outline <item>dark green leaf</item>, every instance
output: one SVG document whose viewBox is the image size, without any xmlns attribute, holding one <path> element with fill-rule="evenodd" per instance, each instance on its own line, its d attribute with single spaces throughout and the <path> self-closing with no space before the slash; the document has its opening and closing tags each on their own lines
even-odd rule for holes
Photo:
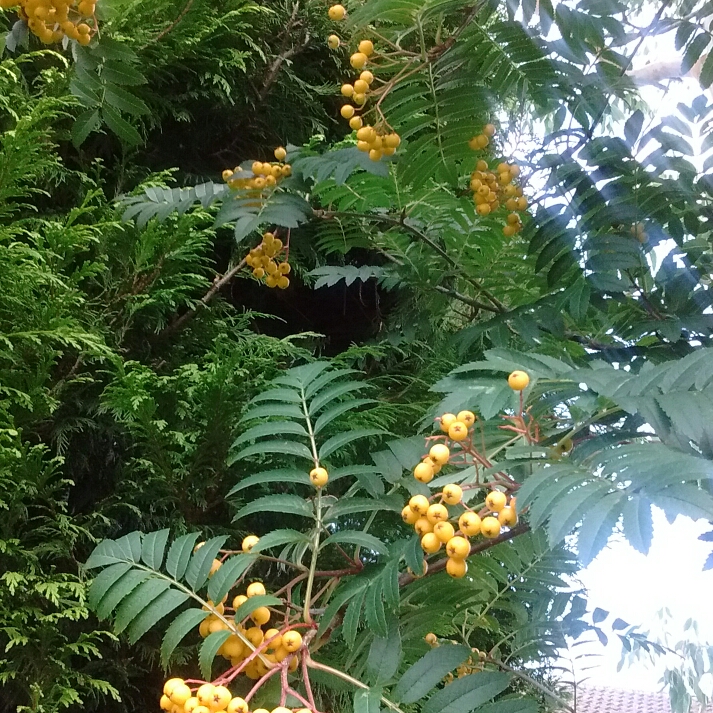
<svg viewBox="0 0 713 713">
<path fill-rule="evenodd" d="M 507 688 L 510 681 L 509 676 L 503 673 L 495 672 L 482 672 L 456 679 L 446 687 L 436 692 L 426 703 L 422 708 L 423 713 L 468 713 L 482 705 Z"/>
<path fill-rule="evenodd" d="M 414 703 L 432 691 L 445 676 L 467 660 L 472 653 L 468 647 L 454 644 L 437 647 L 428 652 L 407 670 L 399 680 L 393 694 L 397 701 L 407 704 Z"/>
<path fill-rule="evenodd" d="M 239 554 L 230 557 L 224 561 L 221 567 L 211 577 L 208 586 L 208 598 L 213 602 L 221 602 L 226 595 L 248 568 L 256 561 L 257 557 L 252 554 Z"/>
<path fill-rule="evenodd" d="M 375 684 L 384 683 L 392 679 L 399 667 L 402 655 L 401 638 L 398 618 L 392 615 L 388 622 L 388 635 L 384 637 L 376 636 L 372 643 L 367 660 L 367 668 Z"/>
<path fill-rule="evenodd" d="M 212 565 L 218 554 L 228 538 L 227 534 L 212 538 L 204 543 L 200 548 L 193 553 L 185 573 L 184 578 L 186 582 L 194 591 L 198 591 L 204 585 L 208 578 Z"/>
<path fill-rule="evenodd" d="M 149 533 L 144 535 L 142 543 L 142 553 L 141 557 L 144 563 L 149 567 L 155 570 L 159 570 L 162 566 L 165 549 L 169 534 L 169 529 L 162 530 Z"/>
<path fill-rule="evenodd" d="M 234 518 L 234 521 L 242 518 L 257 512 L 273 512 L 298 515 L 305 517 L 314 518 L 314 512 L 311 504 L 307 501 L 295 495 L 281 494 L 277 495 L 268 495 L 251 502 L 239 511 Z"/>
<path fill-rule="evenodd" d="M 195 630 L 206 617 L 211 613 L 203 609 L 191 608 L 178 615 L 168 628 L 165 633 L 161 647 L 161 665 L 166 668 L 168 664 L 172 653 L 189 632 Z"/>
<path fill-rule="evenodd" d="M 201 674 L 206 681 L 212 680 L 212 665 L 219 649 L 232 634 L 230 630 L 222 630 L 209 634 L 202 643 L 199 654 L 199 662 Z"/>
<path fill-rule="evenodd" d="M 169 614 L 175 609 L 185 602 L 190 597 L 186 593 L 172 589 L 168 589 L 162 593 L 142 610 L 140 614 L 136 616 L 128 627 L 127 632 L 129 642 L 133 644 L 160 620 Z"/>
<path fill-rule="evenodd" d="M 178 538 L 173 542 L 169 550 L 166 560 L 166 571 L 177 580 L 182 579 L 184 575 L 196 542 L 200 533 L 189 533 Z"/>
</svg>

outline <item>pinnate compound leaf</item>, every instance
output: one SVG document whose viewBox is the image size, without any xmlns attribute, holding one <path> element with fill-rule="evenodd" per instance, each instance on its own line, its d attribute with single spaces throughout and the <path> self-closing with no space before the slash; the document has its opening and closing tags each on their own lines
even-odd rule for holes
<svg viewBox="0 0 713 713">
<path fill-rule="evenodd" d="M 468 713 L 482 705 L 506 689 L 510 681 L 510 677 L 506 674 L 498 672 L 481 672 L 456 679 L 446 687 L 437 691 L 434 695 L 429 698 L 422 708 L 423 713 Z"/>
<path fill-rule="evenodd" d="M 201 674 L 206 681 L 212 680 L 212 666 L 218 651 L 232 633 L 230 630 L 221 630 L 208 635 L 203 642 L 200 648 L 199 657 L 199 662 Z"/>
<path fill-rule="evenodd" d="M 141 557 L 143 562 L 149 567 L 155 570 L 159 570 L 162 566 L 165 549 L 169 534 L 169 529 L 162 530 L 149 533 L 144 535 L 142 543 L 142 552 Z"/>
<path fill-rule="evenodd" d="M 440 646 L 428 652 L 408 669 L 399 680 L 393 694 L 396 699 L 402 703 L 409 704 L 417 701 L 432 691 L 445 676 L 467 660 L 472 652 L 467 646 L 455 645 Z"/>
<path fill-rule="evenodd" d="M 299 515 L 305 517 L 314 518 L 314 512 L 310 503 L 302 498 L 295 495 L 283 494 L 276 495 L 268 495 L 258 499 L 248 504 L 239 511 L 234 518 L 235 521 L 254 513 L 259 512 L 273 512 Z"/>
<path fill-rule="evenodd" d="M 213 562 L 224 544 L 228 538 L 227 534 L 209 539 L 198 549 L 193 553 L 185 573 L 184 578 L 186 582 L 194 591 L 198 591 L 205 583 L 208 578 Z"/>
<path fill-rule="evenodd" d="M 169 626 L 164 636 L 160 651 L 161 657 L 161 665 L 165 668 L 168 664 L 172 654 L 176 648 L 188 633 L 196 629 L 205 618 L 211 613 L 203 609 L 191 608 L 180 613 Z"/>
<path fill-rule="evenodd" d="M 183 578 L 196 542 L 200 533 L 196 532 L 181 536 L 174 541 L 169 549 L 166 561 L 166 571 L 178 581 Z"/>
<path fill-rule="evenodd" d="M 129 642 L 133 644 L 160 620 L 184 603 L 190 596 L 184 592 L 173 589 L 168 589 L 162 593 L 139 613 L 133 620 L 128 627 L 127 632 Z"/>
<path fill-rule="evenodd" d="M 149 573 L 142 570 L 131 569 L 115 582 L 102 598 L 96 607 L 96 612 L 99 619 L 105 619 L 109 617 L 122 600 L 126 597 L 137 587 L 149 577 Z"/>
<path fill-rule="evenodd" d="M 211 576 L 208 586 L 208 598 L 213 602 L 221 602 L 225 596 L 244 572 L 254 563 L 257 557 L 251 554 L 238 554 L 227 559 L 218 570 Z"/>
<path fill-rule="evenodd" d="M 363 429 L 356 429 L 337 434 L 328 439 L 324 443 L 319 450 L 319 459 L 325 459 L 339 449 L 356 440 L 376 435 L 380 435 L 384 433 L 382 429 L 367 428 Z"/>
</svg>

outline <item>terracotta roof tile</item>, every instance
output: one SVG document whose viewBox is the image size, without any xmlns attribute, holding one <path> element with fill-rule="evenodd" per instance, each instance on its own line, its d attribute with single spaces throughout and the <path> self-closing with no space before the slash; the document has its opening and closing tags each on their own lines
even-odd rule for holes
<svg viewBox="0 0 713 713">
<path fill-rule="evenodd" d="M 672 713 L 667 692 L 657 693 L 588 686 L 578 686 L 577 713 Z M 713 706 L 709 706 L 702 712 L 698 704 L 694 703 L 691 713 L 713 713 Z"/>
</svg>

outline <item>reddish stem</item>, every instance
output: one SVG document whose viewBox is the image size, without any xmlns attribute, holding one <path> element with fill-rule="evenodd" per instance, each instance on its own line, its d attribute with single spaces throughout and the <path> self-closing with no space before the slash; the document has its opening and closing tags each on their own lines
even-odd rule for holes
<svg viewBox="0 0 713 713">
<path fill-rule="evenodd" d="M 249 702 L 253 696 L 266 681 L 272 676 L 282 668 L 277 666 L 271 669 L 258 680 L 253 687 L 244 698 L 245 702 Z"/>
</svg>

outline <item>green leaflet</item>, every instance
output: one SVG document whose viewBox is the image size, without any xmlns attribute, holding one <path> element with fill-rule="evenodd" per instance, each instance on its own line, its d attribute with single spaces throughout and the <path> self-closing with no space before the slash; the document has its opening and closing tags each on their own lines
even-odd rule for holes
<svg viewBox="0 0 713 713">
<path fill-rule="evenodd" d="M 176 539 L 172 544 L 169 550 L 166 560 L 166 569 L 169 574 L 179 580 L 184 576 L 196 542 L 200 533 L 190 533 Z"/>
<path fill-rule="evenodd" d="M 230 557 L 224 561 L 221 567 L 211 576 L 208 586 L 208 598 L 213 602 L 221 602 L 242 575 L 257 559 L 256 555 L 248 554 L 239 554 Z"/>
<path fill-rule="evenodd" d="M 353 709 L 354 713 L 380 713 L 380 707 L 381 689 L 377 688 L 371 688 L 369 689 L 357 689 L 354 694 Z"/>
<path fill-rule="evenodd" d="M 133 618 L 128 626 L 127 631 L 129 642 L 133 644 L 161 619 L 168 615 L 186 601 L 190 596 L 184 592 L 168 589 L 151 601 Z"/>
<path fill-rule="evenodd" d="M 190 632 L 196 629 L 205 618 L 211 613 L 201 609 L 192 608 L 184 611 L 176 617 L 166 631 L 161 646 L 161 665 L 166 668 L 175 649 L 185 637 Z"/>
<path fill-rule="evenodd" d="M 330 544 L 353 544 L 373 551 L 379 554 L 388 555 L 389 551 L 388 547 L 379 539 L 367 533 L 356 531 L 346 530 L 337 532 L 325 539 L 321 544 L 321 548 L 327 547 Z"/>
<path fill-rule="evenodd" d="M 232 633 L 226 630 L 214 632 L 208 635 L 201 644 L 199 655 L 199 663 L 201 674 L 205 680 L 212 680 L 212 665 L 219 649 Z"/>
<path fill-rule="evenodd" d="M 325 441 L 319 450 L 319 459 L 327 459 L 331 454 L 356 440 L 385 433 L 380 429 L 369 428 L 367 429 L 357 429 L 334 435 Z"/>
<path fill-rule="evenodd" d="M 423 713 L 468 713 L 482 705 L 504 690 L 509 684 L 510 678 L 507 674 L 496 672 L 482 672 L 457 679 L 447 686 L 433 694 L 424 705 L 422 709 Z"/>
<path fill-rule="evenodd" d="M 296 456 L 308 460 L 312 460 L 312 455 L 309 449 L 304 444 L 286 440 L 284 441 L 263 441 L 259 443 L 245 448 L 228 458 L 228 464 L 231 465 L 237 461 L 252 455 L 260 455 L 270 453 Z"/>
<path fill-rule="evenodd" d="M 188 564 L 184 577 L 188 585 L 195 591 L 199 590 L 203 586 L 207 580 L 214 561 L 220 550 L 228 539 L 228 535 L 224 535 L 207 540 L 204 545 L 194 552 Z"/>
<path fill-rule="evenodd" d="M 428 652 L 407 670 L 399 680 L 393 692 L 394 697 L 399 701 L 405 704 L 414 703 L 429 693 L 447 674 L 466 661 L 472 653 L 467 646 L 455 645 L 440 646 Z"/>
<path fill-rule="evenodd" d="M 384 637 L 376 636 L 372 642 L 367 660 L 367 669 L 373 681 L 377 685 L 389 681 L 395 674 L 400 664 L 402 654 L 401 637 L 398 618 L 390 615 L 387 625 L 388 634 Z"/>
<path fill-rule="evenodd" d="M 157 570 L 161 568 L 169 533 L 169 529 L 166 529 L 145 534 L 142 543 L 142 561 L 149 567 Z"/>
<path fill-rule="evenodd" d="M 293 514 L 305 517 L 314 518 L 314 512 L 311 504 L 307 501 L 295 495 L 269 495 L 258 499 L 248 504 L 239 511 L 234 518 L 235 521 L 254 513 L 259 512 L 272 512 Z"/>
<path fill-rule="evenodd" d="M 306 485 L 311 485 L 307 470 L 290 469 L 286 468 L 261 472 L 247 477 L 238 482 L 228 493 L 228 497 L 243 490 L 259 484 L 284 482 L 299 483 Z"/>
</svg>

